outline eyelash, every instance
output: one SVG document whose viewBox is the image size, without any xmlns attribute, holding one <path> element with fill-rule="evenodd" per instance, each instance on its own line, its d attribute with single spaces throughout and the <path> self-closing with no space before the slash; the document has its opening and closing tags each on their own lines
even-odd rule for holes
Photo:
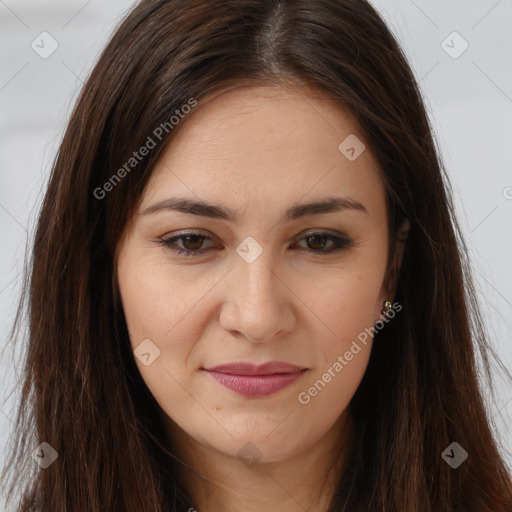
<svg viewBox="0 0 512 512">
<path fill-rule="evenodd" d="M 176 246 L 175 241 L 182 240 L 189 236 L 196 236 L 204 239 L 203 242 L 208 239 L 211 240 L 211 237 L 199 232 L 187 232 L 179 235 L 167 238 L 161 238 L 157 240 L 162 245 L 171 250 L 180 256 L 189 257 L 196 257 L 216 249 L 213 247 L 203 250 L 194 250 L 184 249 Z M 351 239 L 338 237 L 328 233 L 319 231 L 317 232 L 311 232 L 299 239 L 299 242 L 306 239 L 316 236 L 320 236 L 324 238 L 329 239 L 335 242 L 336 246 L 326 250 L 314 250 L 302 249 L 301 252 L 308 252 L 313 254 L 328 255 L 351 247 L 355 244 Z"/>
</svg>

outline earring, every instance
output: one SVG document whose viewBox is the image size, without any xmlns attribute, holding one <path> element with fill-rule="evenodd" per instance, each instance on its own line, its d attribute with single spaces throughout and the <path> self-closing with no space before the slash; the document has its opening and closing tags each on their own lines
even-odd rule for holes
<svg viewBox="0 0 512 512">
<path fill-rule="evenodd" d="M 392 308 L 392 303 L 389 301 L 385 301 L 384 303 L 384 307 L 383 314 L 386 315 Z"/>
<path fill-rule="evenodd" d="M 393 309 L 392 308 L 392 303 L 389 301 L 385 301 L 383 304 L 384 308 L 381 313 L 381 315 L 378 321 L 374 323 L 374 328 L 377 330 L 382 329 L 384 325 L 384 323 L 388 317 L 388 312 Z M 379 323 L 381 323 L 381 327 L 378 326 Z"/>
</svg>

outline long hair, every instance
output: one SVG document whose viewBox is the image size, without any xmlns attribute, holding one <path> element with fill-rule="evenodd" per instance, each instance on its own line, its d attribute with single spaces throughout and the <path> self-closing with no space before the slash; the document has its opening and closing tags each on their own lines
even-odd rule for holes
<svg viewBox="0 0 512 512">
<path fill-rule="evenodd" d="M 142 0 L 131 10 L 110 39 L 78 97 L 53 166 L 38 222 L 23 294 L 13 333 L 21 329 L 25 310 L 28 330 L 21 394 L 11 452 L 2 476 L 12 505 L 19 493 L 18 510 L 52 512 L 158 512 L 183 511 L 197 505 L 180 484 L 181 464 L 170 452 L 155 401 L 136 368 L 114 277 L 116 245 L 138 203 L 158 157 L 187 119 L 185 105 L 192 106 L 219 92 L 248 85 L 310 86 L 354 115 L 383 172 L 389 209 L 390 247 L 394 247 L 398 228 L 406 217 L 412 223 L 394 298 L 404 309 L 376 336 L 366 373 L 350 404 L 357 433 L 329 510 L 333 512 L 503 512 L 512 510 L 512 483 L 488 414 L 479 375 L 491 381 L 490 356 L 494 356 L 478 307 L 466 249 L 454 212 L 450 189 L 415 78 L 399 45 L 377 12 L 364 0 Z M 456 470 L 443 460 L 442 453 L 455 441 L 468 453 L 468 459 Z M 34 462 L 32 454 L 41 443 L 47 443 L 59 456 L 47 469 Z M 148 143 L 149 136 L 155 145 L 144 158 L 133 154 Z"/>
</svg>

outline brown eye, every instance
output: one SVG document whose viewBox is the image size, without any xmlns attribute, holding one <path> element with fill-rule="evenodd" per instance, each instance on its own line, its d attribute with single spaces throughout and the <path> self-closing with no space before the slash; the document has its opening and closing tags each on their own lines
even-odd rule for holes
<svg viewBox="0 0 512 512">
<path fill-rule="evenodd" d="M 186 233 L 176 236 L 159 239 L 160 243 L 178 254 L 186 256 L 194 256 L 206 253 L 213 249 L 213 247 L 202 248 L 204 242 L 211 239 L 209 236 L 198 233 Z"/>
<path fill-rule="evenodd" d="M 183 246 L 186 250 L 190 250 L 195 251 L 200 249 L 206 237 L 201 235 L 188 235 L 181 238 Z"/>
<path fill-rule="evenodd" d="M 328 233 L 317 232 L 319 233 L 311 233 L 303 237 L 300 241 L 305 241 L 306 245 L 305 249 L 312 253 L 326 254 L 344 249 L 353 246 L 352 240 L 335 236 Z"/>
<path fill-rule="evenodd" d="M 309 236 L 305 238 L 305 239 L 308 244 L 309 248 L 313 249 L 314 250 L 324 250 L 327 242 L 327 237 L 323 236 L 324 235 L 314 234 L 316 235 Z"/>
</svg>

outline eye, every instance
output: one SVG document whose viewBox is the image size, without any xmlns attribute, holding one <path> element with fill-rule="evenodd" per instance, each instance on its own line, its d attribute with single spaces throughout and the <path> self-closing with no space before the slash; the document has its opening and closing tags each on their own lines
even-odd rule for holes
<svg viewBox="0 0 512 512">
<path fill-rule="evenodd" d="M 352 247 L 353 245 L 353 241 L 346 237 L 340 237 L 332 234 L 321 232 L 311 232 L 300 239 L 299 241 L 305 241 L 307 248 L 309 248 L 309 252 L 324 254 L 328 254 L 339 251 L 345 248 Z M 327 245 L 329 241 L 331 244 Z"/>
<path fill-rule="evenodd" d="M 213 249 L 212 247 L 201 250 L 201 247 L 205 240 L 213 240 L 208 236 L 198 232 L 186 232 L 172 237 L 159 239 L 161 243 L 176 253 L 187 257 L 202 254 L 209 252 Z M 181 242 L 181 246 L 176 243 Z"/>
<path fill-rule="evenodd" d="M 200 232 L 187 232 L 170 237 L 159 238 L 158 242 L 179 255 L 187 257 L 199 256 L 216 249 L 215 247 L 202 248 L 204 242 L 213 240 L 209 236 Z M 352 240 L 344 236 L 342 237 L 323 232 L 311 232 L 299 239 L 299 242 L 305 241 L 306 247 L 303 251 L 311 253 L 317 253 L 321 255 L 333 253 L 353 246 L 354 244 Z M 292 249 L 298 245 L 291 245 Z"/>
</svg>

